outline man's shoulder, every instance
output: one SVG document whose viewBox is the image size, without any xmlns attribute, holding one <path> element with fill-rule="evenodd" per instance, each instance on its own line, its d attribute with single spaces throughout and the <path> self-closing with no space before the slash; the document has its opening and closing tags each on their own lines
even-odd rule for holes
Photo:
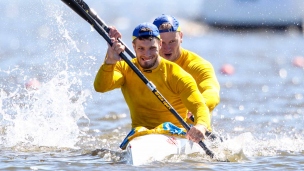
<svg viewBox="0 0 304 171">
<path fill-rule="evenodd" d="M 184 70 L 184 69 L 174 62 L 168 60 L 163 58 L 162 60 L 164 65 L 166 68 L 165 70 L 169 73 L 170 73 L 171 76 L 175 76 L 179 77 L 183 76 L 190 75 L 189 73 Z"/>
<path fill-rule="evenodd" d="M 208 64 L 206 65 L 211 65 L 211 63 L 207 60 L 204 58 L 200 56 L 196 53 L 192 51 L 185 49 L 183 49 L 182 52 L 182 56 L 183 60 L 184 60 L 188 61 L 188 65 L 190 63 L 194 65 L 203 65 L 201 64 L 205 65 Z"/>
<path fill-rule="evenodd" d="M 192 56 L 202 58 L 201 56 L 194 52 L 187 49 L 182 48 L 184 49 L 182 49 L 182 54 L 186 56 Z"/>
<path fill-rule="evenodd" d="M 174 62 L 168 60 L 164 58 L 162 58 L 163 65 L 164 64 L 167 66 L 174 67 L 175 69 L 175 67 L 183 69 L 179 66 L 179 65 Z"/>
</svg>

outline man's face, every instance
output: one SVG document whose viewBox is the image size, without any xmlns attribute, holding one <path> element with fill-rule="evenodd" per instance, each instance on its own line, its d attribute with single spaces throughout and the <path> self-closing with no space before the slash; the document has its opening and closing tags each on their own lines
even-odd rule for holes
<svg viewBox="0 0 304 171">
<path fill-rule="evenodd" d="M 161 47 L 161 43 L 157 38 L 153 38 L 152 40 L 147 39 L 141 40 L 138 39 L 134 40 L 133 45 L 133 47 L 135 51 L 137 59 L 140 65 L 143 69 L 153 69 L 157 67 L 159 62 L 159 51 Z"/>
<path fill-rule="evenodd" d="M 182 32 L 163 32 L 165 33 L 160 33 L 160 34 L 162 41 L 162 47 L 160 51 L 160 55 L 166 59 L 172 61 L 174 61 L 178 59 L 181 53 L 181 46 L 180 48 L 182 41 L 182 36 L 183 36 Z"/>
</svg>

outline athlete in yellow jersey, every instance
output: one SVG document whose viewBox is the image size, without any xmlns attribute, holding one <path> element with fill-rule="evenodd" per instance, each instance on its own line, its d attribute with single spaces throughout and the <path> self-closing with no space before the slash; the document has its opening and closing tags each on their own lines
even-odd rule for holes
<svg viewBox="0 0 304 171">
<path fill-rule="evenodd" d="M 160 55 L 168 60 L 176 63 L 180 66 L 186 71 L 192 75 L 196 82 L 199 89 L 203 96 L 211 114 L 212 110 L 219 104 L 220 100 L 219 94 L 220 88 L 219 84 L 214 71 L 212 64 L 198 55 L 188 50 L 182 48 L 181 46 L 183 35 L 180 28 L 178 20 L 172 16 L 166 15 L 163 14 L 155 19 L 153 23 L 156 25 L 159 30 L 162 42 L 162 47 L 160 51 Z"/>
<path fill-rule="evenodd" d="M 194 126 L 187 132 L 186 137 L 194 142 L 198 142 L 203 139 L 206 131 L 211 129 L 209 111 L 201 94 L 198 89 L 195 81 L 192 76 L 176 64 L 158 56 L 162 43 L 159 36 L 159 32 L 155 25 L 151 23 L 142 23 L 135 28 L 133 32 L 133 47 L 137 57 L 132 61 L 147 78 L 156 86 L 159 91 L 168 101 L 179 114 L 186 120 L 187 116 L 187 108 L 191 111 L 196 118 Z M 156 127 L 164 122 L 170 122 L 179 127 L 183 127 L 169 110 L 162 104 L 128 65 L 125 61 L 122 61 L 118 54 L 125 50 L 125 46 L 116 40 L 121 37 L 120 33 L 113 27 L 109 27 L 111 28 L 109 35 L 113 43 L 112 47 L 108 48 L 107 54 L 104 62 L 100 68 L 95 78 L 94 87 L 97 92 L 104 92 L 112 90 L 116 88 L 121 88 L 123 94 L 129 108 L 132 122 L 132 128 L 142 126 L 151 129 Z"/>
</svg>

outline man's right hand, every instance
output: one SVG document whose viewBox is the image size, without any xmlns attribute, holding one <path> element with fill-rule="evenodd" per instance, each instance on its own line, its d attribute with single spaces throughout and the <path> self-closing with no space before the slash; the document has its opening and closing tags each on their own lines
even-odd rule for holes
<svg viewBox="0 0 304 171">
<path fill-rule="evenodd" d="M 121 34 L 115 27 L 111 26 L 108 27 L 110 30 L 108 34 L 110 38 L 115 38 L 116 39 L 120 38 L 121 40 L 122 35 Z"/>
<path fill-rule="evenodd" d="M 115 64 L 116 62 L 121 60 L 119 54 L 125 50 L 125 46 L 120 43 L 117 39 L 122 37 L 121 36 L 121 35 L 115 27 L 111 27 L 110 25 L 109 29 L 110 27 L 109 35 L 111 39 L 112 44 L 112 48 L 109 44 L 108 46 L 107 55 L 105 59 L 105 64 Z"/>
</svg>

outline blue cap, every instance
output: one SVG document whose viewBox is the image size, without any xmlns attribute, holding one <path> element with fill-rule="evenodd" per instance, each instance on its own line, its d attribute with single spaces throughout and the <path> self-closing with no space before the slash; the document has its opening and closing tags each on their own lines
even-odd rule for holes
<svg viewBox="0 0 304 171">
<path fill-rule="evenodd" d="M 151 23 L 142 23 L 136 27 L 133 32 L 133 36 L 132 40 L 133 40 L 139 37 L 144 36 L 151 36 L 156 37 L 160 39 L 159 31 L 155 25 Z"/>
<path fill-rule="evenodd" d="M 167 32 L 174 32 L 179 31 L 181 30 L 179 24 L 179 23 L 175 18 L 175 17 L 163 14 L 162 15 L 156 18 L 153 23 L 158 28 L 160 33 Z M 172 27 L 169 29 L 161 29 L 160 26 L 165 23 L 167 23 L 171 25 Z"/>
</svg>

